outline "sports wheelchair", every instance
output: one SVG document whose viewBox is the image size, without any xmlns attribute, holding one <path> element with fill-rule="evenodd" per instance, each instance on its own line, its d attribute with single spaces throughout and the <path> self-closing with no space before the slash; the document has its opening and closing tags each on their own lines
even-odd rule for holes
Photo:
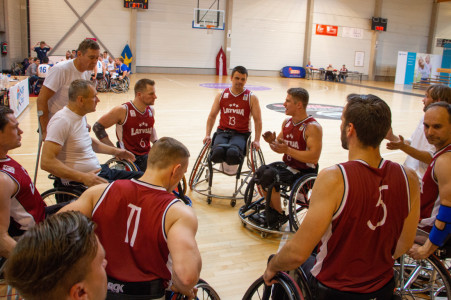
<svg viewBox="0 0 451 300">
<path fill-rule="evenodd" d="M 126 76 L 121 79 L 120 79 L 118 74 L 117 73 L 113 73 L 111 76 L 109 83 L 109 89 L 115 93 L 124 93 L 128 92 L 130 83 L 130 80 L 128 76 Z"/>
<path fill-rule="evenodd" d="M 254 148 L 251 141 L 251 135 L 247 140 L 245 155 L 235 171 L 234 166 L 230 166 L 225 163 L 220 163 L 216 164 L 212 162 L 210 158 L 211 154 L 211 148 L 215 135 L 214 135 L 212 140 L 204 144 L 196 160 L 189 178 L 189 185 L 190 189 L 202 195 L 207 196 L 207 203 L 211 204 L 213 198 L 226 199 L 230 199 L 230 204 L 233 208 L 236 204 L 236 200 L 244 199 L 243 187 L 248 183 L 252 175 L 260 166 L 265 164 L 262 151 Z M 212 191 L 214 173 L 221 173 L 228 176 L 235 176 L 235 190 L 231 196 L 217 193 Z M 246 161 L 248 169 L 243 171 L 242 168 Z M 244 175 L 244 179 L 240 177 Z"/>
<path fill-rule="evenodd" d="M 297 231 L 302 221 L 309 206 L 311 192 L 317 176 L 315 172 L 303 176 L 296 180 L 292 186 L 279 180 L 277 175 L 267 189 L 268 191 L 266 197 L 262 197 L 254 201 L 256 193 L 254 191 L 258 180 L 254 174 L 247 187 L 244 195 L 245 203 L 240 209 L 238 213 L 244 227 L 249 227 L 258 231 L 263 239 L 269 234 L 282 234 L 286 232 L 284 224 L 288 223 L 288 229 L 291 233 Z M 257 222 L 253 220 L 270 210 L 269 206 L 271 195 L 276 185 L 280 185 L 280 192 L 282 208 L 285 213 L 282 218 L 278 219 L 277 222 L 270 223 L 267 217 L 260 218 L 265 222 Z M 264 195 L 260 190 L 259 195 Z"/>
<path fill-rule="evenodd" d="M 407 255 L 402 255 L 395 263 L 394 269 L 395 273 L 395 284 L 396 282 L 395 294 L 401 299 L 451 299 L 451 278 L 450 274 L 451 260 L 451 242 L 449 239 L 446 244 L 438 249 L 434 254 L 425 259 L 419 260 L 415 260 Z M 418 229 L 419 235 L 428 234 Z"/>
</svg>

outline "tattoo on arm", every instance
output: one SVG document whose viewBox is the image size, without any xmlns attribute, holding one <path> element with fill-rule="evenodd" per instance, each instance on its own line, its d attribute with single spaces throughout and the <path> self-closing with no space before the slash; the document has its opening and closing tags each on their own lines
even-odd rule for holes
<svg viewBox="0 0 451 300">
<path fill-rule="evenodd" d="M 106 137 L 108 137 L 108 135 L 106 131 L 104 126 L 101 124 L 97 122 L 96 122 L 93 127 L 93 130 L 97 138 L 100 140 Z"/>
</svg>

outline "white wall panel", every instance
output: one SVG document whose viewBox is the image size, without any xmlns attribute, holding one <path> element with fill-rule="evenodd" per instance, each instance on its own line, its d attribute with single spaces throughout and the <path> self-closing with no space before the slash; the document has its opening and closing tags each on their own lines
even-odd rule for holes
<svg viewBox="0 0 451 300">
<path fill-rule="evenodd" d="M 439 4 L 439 12 L 437 22 L 437 26 L 436 37 L 439 38 L 451 39 L 451 2 L 445 2 Z M 436 43 L 436 38 L 434 41 L 434 49 L 433 53 L 436 54 L 442 55 L 443 53 L 443 48 L 439 47 L 435 47 Z"/>
<path fill-rule="evenodd" d="M 10 69 L 12 62 L 21 62 L 23 59 L 22 55 L 21 34 L 22 36 L 21 27 L 21 16 L 20 1 L 7 0 L 7 20 L 8 24 L 6 26 L 8 29 L 8 59 L 3 67 L 5 69 Z"/>
<path fill-rule="evenodd" d="M 105 45 L 110 50 L 114 56 L 118 56 L 127 42 L 130 32 L 130 10 L 123 8 L 123 1 L 116 1 L 104 0 L 97 3 L 84 20 L 94 33 Z M 64 1 L 53 1 L 50 6 L 48 0 L 34 0 L 30 2 L 30 38 L 33 45 L 37 42 L 43 40 L 51 46 L 55 46 L 60 40 L 78 20 L 78 18 Z M 77 25 L 67 38 L 58 48 L 54 50 L 54 55 L 64 55 L 67 50 L 76 49 L 81 41 L 88 37 L 94 37 L 81 22 Z M 70 0 L 69 2 L 81 17 L 95 0 Z"/>
<path fill-rule="evenodd" d="M 338 70 L 344 63 L 350 71 L 357 71 L 368 74 L 372 34 L 370 27 L 371 23 L 370 21 L 374 11 L 374 1 L 365 1 L 365 5 L 362 5 L 362 1 L 356 0 L 345 0 L 341 1 L 329 0 L 315 1 L 313 23 L 311 53 L 310 61 L 316 67 L 325 67 L 330 64 Z M 332 36 L 316 35 L 316 26 L 317 24 L 338 26 L 338 36 Z M 363 38 L 361 39 L 342 37 L 342 33 L 343 27 L 359 28 L 363 30 Z M 362 51 L 365 53 L 364 62 L 364 67 L 354 67 L 355 51 Z"/>
<path fill-rule="evenodd" d="M 306 1 L 294 0 L 275 1 L 271 0 L 261 0 L 259 1 L 247 0 L 234 1 L 233 8 L 233 16 L 231 38 L 232 36 L 230 66 L 242 65 L 249 69 L 256 70 L 280 70 L 283 66 L 294 65 L 300 66 L 302 63 L 305 33 Z"/>
<path fill-rule="evenodd" d="M 192 28 L 192 24 L 194 13 L 194 8 L 197 7 L 197 1 L 176 0 L 172 1 L 156 0 L 151 2 L 148 12 L 138 14 L 137 43 L 137 66 L 168 67 L 195 68 L 215 68 L 215 60 L 218 52 L 224 43 L 224 30 L 214 30 L 196 29 Z M 203 1 L 200 6 L 202 8 L 209 8 L 212 1 Z M 225 1 L 221 1 L 220 9 L 224 10 Z M 211 8 L 216 10 L 216 4 Z"/>
<path fill-rule="evenodd" d="M 418 52 L 427 52 L 427 47 L 432 8 L 432 1 L 418 0 L 392 0 L 383 2 L 381 17 L 387 18 L 387 31 L 379 33 L 377 56 L 376 57 L 377 66 L 375 75 L 394 76 L 396 72 L 397 55 L 398 51 Z"/>
</svg>

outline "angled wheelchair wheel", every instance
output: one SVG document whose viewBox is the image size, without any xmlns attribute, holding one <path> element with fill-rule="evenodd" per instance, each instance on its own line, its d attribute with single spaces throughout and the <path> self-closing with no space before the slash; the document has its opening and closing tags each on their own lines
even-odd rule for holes
<svg viewBox="0 0 451 300">
<path fill-rule="evenodd" d="M 248 162 L 248 167 L 254 174 L 258 168 L 263 165 L 265 165 L 265 162 L 263 154 L 261 150 L 262 149 L 256 150 L 252 144 L 250 146 L 250 152 L 248 153 L 248 157 L 247 164 Z"/>
<path fill-rule="evenodd" d="M 123 170 L 128 171 L 138 171 L 138 167 L 133 163 L 125 160 L 121 160 L 116 158 L 110 158 L 105 164 L 111 169 Z"/>
<path fill-rule="evenodd" d="M 125 85 L 125 81 L 123 80 L 117 79 L 119 78 L 113 78 L 115 79 L 111 79 L 111 83 L 110 86 L 111 90 L 115 93 L 121 93 L 125 91 L 126 89 Z"/>
<path fill-rule="evenodd" d="M 102 79 L 97 80 L 96 88 L 98 92 L 104 92 L 108 91 L 108 82 L 106 78 L 102 78 Z"/>
<path fill-rule="evenodd" d="M 262 276 L 255 281 L 248 289 L 243 297 L 243 300 L 257 300 L 255 299 L 263 300 L 276 299 L 299 300 L 304 300 L 302 293 L 298 286 L 293 280 L 292 278 L 285 273 L 279 272 L 274 278 L 279 282 L 271 286 L 266 286 Z"/>
<path fill-rule="evenodd" d="M 59 203 L 67 202 L 71 202 L 79 198 L 83 191 L 81 189 L 69 187 L 56 187 L 58 188 L 53 188 L 42 193 L 41 196 L 43 200 L 47 205 L 48 206 L 53 205 Z"/>
<path fill-rule="evenodd" d="M 308 208 L 310 201 L 311 192 L 316 178 L 316 174 L 307 174 L 298 179 L 295 183 L 291 191 L 289 202 L 289 213 L 290 223 L 294 231 L 297 231 L 306 211 Z"/>
<path fill-rule="evenodd" d="M 210 147 L 211 141 L 210 141 L 206 143 L 205 143 L 201 150 L 199 155 L 196 160 L 190 175 L 188 184 L 191 189 L 193 189 L 193 186 L 197 184 L 208 167 L 207 164 L 208 156 L 210 152 Z"/>
<path fill-rule="evenodd" d="M 403 259 L 404 264 L 403 268 L 400 263 L 396 262 L 394 267 L 395 273 L 395 281 L 396 283 L 395 294 L 402 299 L 451 299 L 451 277 L 449 271 L 435 255 L 432 255 L 426 259 L 422 260 L 416 260 L 404 254 L 399 260 Z"/>
<path fill-rule="evenodd" d="M 198 290 L 196 299 L 203 300 L 220 300 L 220 298 L 217 292 L 205 281 L 201 279 L 198 280 L 200 281 L 196 284 L 195 288 L 199 289 Z"/>
</svg>

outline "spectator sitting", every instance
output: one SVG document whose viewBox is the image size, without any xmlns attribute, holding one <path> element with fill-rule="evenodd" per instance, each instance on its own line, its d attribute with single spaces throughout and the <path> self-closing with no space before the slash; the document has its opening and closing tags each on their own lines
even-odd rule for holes
<svg viewBox="0 0 451 300">
<path fill-rule="evenodd" d="M 348 70 L 344 64 L 340 70 L 339 71 L 338 80 L 340 83 L 342 78 L 344 83 L 346 80 Z"/>
<path fill-rule="evenodd" d="M 49 58 L 48 57 L 44 57 L 42 63 L 40 64 L 39 65 L 37 69 L 37 76 L 40 78 L 44 78 L 47 76 L 48 72 L 51 67 L 48 63 L 49 62 Z"/>
<path fill-rule="evenodd" d="M 65 59 L 63 60 L 68 60 L 72 59 L 72 55 L 70 50 L 67 50 L 65 55 Z"/>
<path fill-rule="evenodd" d="M 30 93 L 32 91 L 32 87 L 33 85 L 39 78 L 37 75 L 37 70 L 39 63 L 40 65 L 40 61 L 38 58 L 34 58 L 32 63 L 30 64 L 26 70 L 26 75 L 29 76 L 29 89 Z"/>
<path fill-rule="evenodd" d="M 325 75 L 325 79 L 323 80 L 327 80 L 329 79 L 331 81 L 335 81 L 335 76 L 334 72 L 335 70 L 332 66 L 330 63 L 326 69 Z"/>
</svg>

